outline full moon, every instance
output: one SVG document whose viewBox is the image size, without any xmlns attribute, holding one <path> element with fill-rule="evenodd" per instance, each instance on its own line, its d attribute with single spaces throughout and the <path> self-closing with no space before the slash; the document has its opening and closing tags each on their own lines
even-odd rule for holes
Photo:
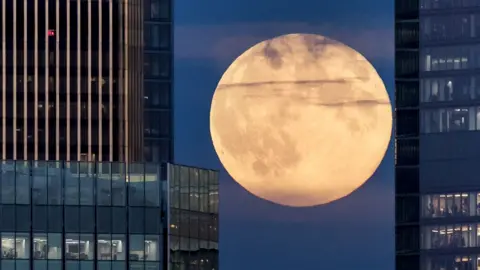
<svg viewBox="0 0 480 270">
<path fill-rule="evenodd" d="M 258 197 L 286 206 L 301 207 L 325 204 L 347 196 L 367 181 L 375 171 L 383 159 L 391 137 L 392 121 L 391 104 L 383 82 L 373 66 L 357 51 L 337 41 L 319 35 L 303 34 L 289 34 L 256 44 L 237 58 L 224 73 L 213 96 L 210 114 L 210 130 L 214 148 L 227 172 L 244 188 Z"/>
</svg>

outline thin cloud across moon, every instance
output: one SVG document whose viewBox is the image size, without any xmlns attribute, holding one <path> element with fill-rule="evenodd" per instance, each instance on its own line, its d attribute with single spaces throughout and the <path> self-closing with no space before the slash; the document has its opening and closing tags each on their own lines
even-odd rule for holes
<svg viewBox="0 0 480 270">
<path fill-rule="evenodd" d="M 306 34 L 290 34 L 262 42 L 252 47 L 236 59 L 222 76 L 213 97 L 210 114 L 210 129 L 214 147 L 225 169 L 243 187 L 257 196 L 279 204 L 291 206 L 310 206 L 328 203 L 346 196 L 366 182 L 378 167 L 384 156 L 391 136 L 392 120 L 391 104 L 383 82 L 373 67 L 362 55 L 346 45 L 322 36 Z"/>
</svg>

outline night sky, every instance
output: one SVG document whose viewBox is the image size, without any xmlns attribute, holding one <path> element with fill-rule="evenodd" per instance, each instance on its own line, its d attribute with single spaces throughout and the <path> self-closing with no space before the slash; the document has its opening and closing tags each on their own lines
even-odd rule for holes
<svg viewBox="0 0 480 270">
<path fill-rule="evenodd" d="M 336 39 L 356 49 L 371 61 L 387 85 L 392 100 L 393 98 L 393 46 L 394 42 L 393 25 L 393 1 L 377 0 L 343 0 L 329 1 L 307 0 L 253 0 L 231 1 L 209 0 L 195 1 L 175 0 L 175 158 L 177 163 L 220 169 L 220 270 L 315 269 L 338 270 L 394 270 L 394 209 L 393 146 L 390 147 L 381 166 L 367 183 L 348 197 L 327 205 L 310 208 L 290 208 L 277 205 L 253 196 L 233 181 L 223 169 L 214 151 L 209 132 L 209 112 L 212 95 L 222 74 L 235 58 L 254 44 L 279 35 L 298 32 L 320 34 Z"/>
</svg>

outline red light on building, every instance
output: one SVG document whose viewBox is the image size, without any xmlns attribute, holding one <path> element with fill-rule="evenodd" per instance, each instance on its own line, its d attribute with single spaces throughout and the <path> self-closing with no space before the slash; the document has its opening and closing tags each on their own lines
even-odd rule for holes
<svg viewBox="0 0 480 270">
<path fill-rule="evenodd" d="M 55 36 L 55 31 L 53 30 L 48 30 L 48 36 L 53 37 L 51 36 Z"/>
</svg>

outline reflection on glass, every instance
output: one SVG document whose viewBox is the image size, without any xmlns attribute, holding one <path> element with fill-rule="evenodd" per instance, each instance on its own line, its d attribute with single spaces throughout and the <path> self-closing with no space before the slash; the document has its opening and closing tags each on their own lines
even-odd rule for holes
<svg viewBox="0 0 480 270">
<path fill-rule="evenodd" d="M 130 261 L 135 261 L 144 260 L 145 253 L 144 252 L 144 244 L 145 246 L 144 240 L 144 236 L 142 235 L 130 235 L 130 246 L 129 257 Z"/>
<path fill-rule="evenodd" d="M 62 238 L 61 234 L 53 233 L 49 233 L 47 242 L 48 246 L 48 259 L 61 259 L 62 257 Z"/>
<path fill-rule="evenodd" d="M 30 167 L 28 161 L 18 161 L 15 168 L 16 174 L 15 182 L 16 186 L 15 189 L 16 195 L 16 199 L 15 204 L 30 204 Z"/>
<path fill-rule="evenodd" d="M 102 165 L 98 167 L 99 172 L 97 172 L 97 186 L 96 190 L 97 194 L 97 204 L 100 205 L 111 205 L 111 179 L 110 168 L 102 164 Z"/>
<path fill-rule="evenodd" d="M 32 199 L 34 204 L 43 204 L 41 205 L 47 204 L 47 173 L 46 164 L 43 162 L 34 162 L 32 170 Z"/>
</svg>

